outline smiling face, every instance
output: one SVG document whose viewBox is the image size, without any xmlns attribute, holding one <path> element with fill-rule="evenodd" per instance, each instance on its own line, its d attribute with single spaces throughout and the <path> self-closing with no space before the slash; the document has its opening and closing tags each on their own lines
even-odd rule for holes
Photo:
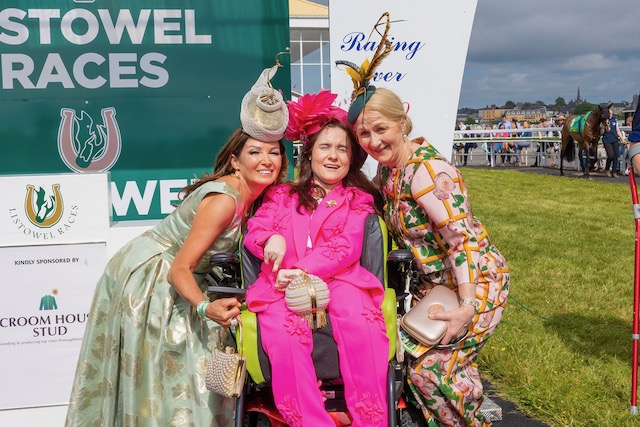
<svg viewBox="0 0 640 427">
<path fill-rule="evenodd" d="M 342 128 L 329 126 L 321 130 L 315 141 L 311 153 L 311 168 L 313 175 L 314 183 L 318 186 L 324 189 L 327 194 L 334 188 L 341 183 L 349 171 L 352 155 L 352 148 L 346 133 Z"/>
<path fill-rule="evenodd" d="M 358 142 L 363 149 L 377 161 L 391 167 L 401 164 L 406 160 L 406 154 L 405 143 L 403 135 L 402 124 L 393 120 L 379 112 L 372 109 L 366 109 L 357 119 L 354 126 Z"/>
<path fill-rule="evenodd" d="M 282 162 L 282 155 L 279 141 L 269 142 L 260 141 L 250 137 L 245 143 L 238 157 L 232 155 L 231 162 L 234 169 L 239 172 L 241 180 L 248 184 L 251 188 L 262 189 L 275 182 L 280 173 Z"/>
</svg>

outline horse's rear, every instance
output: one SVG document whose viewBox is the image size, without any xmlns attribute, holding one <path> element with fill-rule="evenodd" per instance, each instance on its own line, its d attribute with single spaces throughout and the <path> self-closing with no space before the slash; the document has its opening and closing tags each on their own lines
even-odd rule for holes
<svg viewBox="0 0 640 427">
<path fill-rule="evenodd" d="M 577 132 L 571 132 L 569 131 L 572 121 L 579 116 L 574 114 L 567 117 L 561 131 L 562 144 L 561 145 L 561 175 L 562 173 L 562 159 L 567 160 L 569 163 L 575 159 L 575 146 L 574 141 L 578 142 L 578 143 L 582 142 L 582 137 L 581 133 Z"/>
</svg>

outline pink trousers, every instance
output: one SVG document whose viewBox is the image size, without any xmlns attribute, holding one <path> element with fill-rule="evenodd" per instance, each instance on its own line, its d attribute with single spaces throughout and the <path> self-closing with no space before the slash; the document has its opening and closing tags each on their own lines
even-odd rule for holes
<svg viewBox="0 0 640 427">
<path fill-rule="evenodd" d="M 346 403 L 353 420 L 352 426 L 387 426 L 386 384 L 388 361 L 389 342 L 385 332 L 385 323 L 380 308 L 375 306 L 368 291 L 357 288 L 349 284 L 335 280 L 329 284 L 330 294 L 329 312 L 334 336 L 338 349 L 341 372 L 345 388 Z M 284 299 L 280 299 L 258 314 L 263 347 L 270 360 L 272 372 L 272 384 L 275 403 L 279 411 L 291 427 L 319 426 L 336 426 L 325 410 L 311 357 L 313 346 L 310 329 L 306 321 L 287 309 Z"/>
</svg>

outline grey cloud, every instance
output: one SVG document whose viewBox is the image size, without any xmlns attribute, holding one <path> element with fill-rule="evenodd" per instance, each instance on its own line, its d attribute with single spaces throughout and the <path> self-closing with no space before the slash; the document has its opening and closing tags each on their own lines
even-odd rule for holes
<svg viewBox="0 0 640 427">
<path fill-rule="evenodd" d="M 579 85 L 582 97 L 592 102 L 630 100 L 640 89 L 639 73 L 640 67 L 640 3 L 636 0 L 611 0 L 604 2 L 577 0 L 554 1 L 542 0 L 531 2 L 496 0 L 479 0 L 471 37 L 460 101 L 460 107 L 483 107 L 487 104 L 503 104 L 506 100 L 554 102 L 556 97 L 561 96 L 568 100 L 574 98 Z"/>
</svg>

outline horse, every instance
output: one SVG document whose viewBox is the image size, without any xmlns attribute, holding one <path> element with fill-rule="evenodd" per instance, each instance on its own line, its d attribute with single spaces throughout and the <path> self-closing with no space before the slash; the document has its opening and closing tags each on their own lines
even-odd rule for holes
<svg viewBox="0 0 640 427">
<path fill-rule="evenodd" d="M 570 115 L 566 120 L 561 131 L 562 140 L 560 162 L 560 175 L 564 177 L 563 166 L 563 160 L 572 161 L 576 158 L 574 141 L 578 143 L 578 155 L 580 156 L 584 149 L 586 153 L 586 164 L 583 165 L 581 159 L 579 160 L 585 171 L 585 175 L 589 178 L 590 160 L 591 149 L 595 157 L 597 150 L 597 145 L 601 135 L 605 131 L 609 129 L 610 108 L 612 104 L 607 106 L 599 105 L 591 112 L 584 116 L 576 115 Z M 577 116 L 584 122 L 583 126 L 578 126 L 578 128 L 582 128 L 580 132 L 571 132 L 572 123 Z"/>
</svg>

